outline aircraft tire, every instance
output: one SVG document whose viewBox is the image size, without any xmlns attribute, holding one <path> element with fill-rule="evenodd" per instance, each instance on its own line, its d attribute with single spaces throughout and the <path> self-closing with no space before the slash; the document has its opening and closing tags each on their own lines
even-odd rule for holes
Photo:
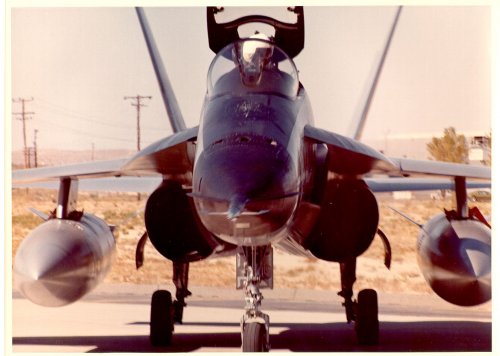
<svg viewBox="0 0 500 356">
<path fill-rule="evenodd" d="M 244 325 L 242 340 L 242 352 L 268 352 L 267 343 L 267 338 L 265 325 L 257 322 L 249 323 Z"/>
<path fill-rule="evenodd" d="M 168 346 L 171 342 L 173 331 L 172 298 L 170 292 L 163 290 L 158 290 L 153 293 L 151 303 L 150 326 L 150 343 L 154 346 Z"/>
<path fill-rule="evenodd" d="M 379 340 L 379 331 L 378 308 L 378 300 L 376 291 L 372 289 L 365 289 L 360 291 L 358 295 L 355 329 L 359 345 L 377 345 Z"/>
</svg>

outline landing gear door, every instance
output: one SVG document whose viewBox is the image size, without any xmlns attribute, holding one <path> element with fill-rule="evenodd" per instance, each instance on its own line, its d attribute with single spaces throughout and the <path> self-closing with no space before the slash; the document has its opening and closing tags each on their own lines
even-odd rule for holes
<svg viewBox="0 0 500 356">
<path fill-rule="evenodd" d="M 251 253 L 249 253 L 250 248 L 244 247 L 240 247 L 236 255 L 236 289 L 244 289 L 249 278 L 252 278 L 251 274 L 256 273 L 255 277 L 260 278 L 258 286 L 263 289 L 273 289 L 273 250 L 271 246 L 260 246 L 256 248 L 255 268 L 251 268 L 252 262 Z"/>
</svg>

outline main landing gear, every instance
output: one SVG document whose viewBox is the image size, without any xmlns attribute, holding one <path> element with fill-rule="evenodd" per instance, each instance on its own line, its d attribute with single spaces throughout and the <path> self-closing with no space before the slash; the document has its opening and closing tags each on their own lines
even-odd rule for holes
<svg viewBox="0 0 500 356">
<path fill-rule="evenodd" d="M 166 346 L 170 345 L 174 329 L 174 323 L 182 324 L 183 309 L 186 305 L 185 300 L 192 293 L 187 289 L 188 283 L 189 263 L 173 262 L 173 281 L 176 288 L 176 300 L 172 302 L 172 297 L 169 291 L 163 290 L 158 290 L 153 293 L 151 302 L 150 325 L 150 341 L 153 346 Z"/>
<path fill-rule="evenodd" d="M 241 247 L 237 254 L 237 288 L 245 290 L 245 312 L 241 319 L 242 352 L 268 352 L 270 348 L 270 339 L 269 335 L 270 323 L 269 316 L 260 310 L 263 297 L 260 288 L 273 288 L 273 259 L 271 246 L 260 246 L 256 247 Z M 376 290 L 366 289 L 359 292 L 357 300 L 353 299 L 353 285 L 356 280 L 356 257 L 340 262 L 341 282 L 341 290 L 338 294 L 343 298 L 347 321 L 355 323 L 355 330 L 358 342 L 362 345 L 378 345 L 379 337 L 378 302 Z M 170 292 L 163 290 L 154 291 L 151 302 L 150 341 L 153 346 L 167 346 L 171 343 L 175 323 L 182 323 L 183 309 L 186 305 L 185 298 L 192 294 L 187 290 L 188 284 L 189 263 L 174 262 L 173 282 L 176 287 L 176 300 L 173 301 Z"/>
<path fill-rule="evenodd" d="M 364 289 L 359 292 L 357 301 L 352 299 L 353 295 L 353 285 L 356 279 L 355 273 L 356 271 L 356 258 L 354 257 L 340 263 L 341 281 L 341 291 L 337 294 L 345 299 L 343 305 L 345 308 L 346 316 L 348 323 L 355 321 L 355 331 L 359 345 L 374 345 L 378 344 L 379 336 L 378 301 L 376 290 L 370 289 Z"/>
<path fill-rule="evenodd" d="M 245 313 L 242 317 L 241 322 L 242 352 L 268 352 L 270 348 L 269 335 L 269 327 L 270 323 L 268 315 L 263 313 L 260 309 L 263 296 L 258 287 L 268 287 L 272 288 L 272 248 L 269 246 L 260 246 L 258 247 L 243 247 L 239 252 L 237 256 L 237 287 L 242 287 L 245 291 Z"/>
<path fill-rule="evenodd" d="M 158 290 L 153 293 L 151 301 L 150 322 L 150 343 L 154 346 L 166 346 L 170 345 L 174 329 L 173 308 L 172 298 L 170 292 L 165 290 Z"/>
</svg>

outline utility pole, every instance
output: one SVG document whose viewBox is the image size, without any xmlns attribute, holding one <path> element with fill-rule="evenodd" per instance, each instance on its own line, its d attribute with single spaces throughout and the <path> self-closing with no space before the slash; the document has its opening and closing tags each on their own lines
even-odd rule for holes
<svg viewBox="0 0 500 356">
<path fill-rule="evenodd" d="M 31 119 L 33 118 L 26 115 L 33 115 L 36 113 L 32 112 L 26 112 L 25 105 L 26 102 L 29 102 L 35 100 L 32 98 L 27 99 L 23 98 L 17 98 L 11 100 L 15 103 L 20 102 L 22 105 L 22 111 L 17 113 L 13 113 L 13 115 L 20 115 L 20 117 L 15 118 L 22 121 L 23 128 L 23 132 L 24 154 L 24 158 L 25 168 L 29 168 L 30 164 L 29 163 L 29 154 L 27 146 L 26 131 L 26 120 Z"/>
<path fill-rule="evenodd" d="M 152 99 L 152 97 L 150 96 L 144 96 L 139 95 L 135 96 L 126 96 L 125 95 L 124 100 L 135 100 L 135 102 L 132 102 L 131 105 L 136 107 L 137 115 L 137 151 L 140 151 L 140 108 L 144 106 L 147 106 L 142 103 L 143 98 L 144 99 Z"/>
<path fill-rule="evenodd" d="M 38 159 L 37 142 L 37 137 L 38 129 L 35 129 L 34 132 L 34 139 L 33 143 L 34 147 L 34 160 L 35 168 L 39 167 L 38 166 Z"/>
</svg>

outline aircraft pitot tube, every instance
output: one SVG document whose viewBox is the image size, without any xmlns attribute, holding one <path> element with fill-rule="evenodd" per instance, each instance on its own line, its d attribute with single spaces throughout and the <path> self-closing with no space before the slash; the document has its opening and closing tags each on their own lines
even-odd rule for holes
<svg viewBox="0 0 500 356">
<path fill-rule="evenodd" d="M 485 221 L 471 218 L 459 219 L 453 216 L 454 211 L 436 215 L 423 226 L 417 243 L 418 257 L 418 262 L 424 277 L 436 294 L 448 302 L 462 306 L 473 306 L 489 301 L 491 297 L 491 230 Z"/>
<path fill-rule="evenodd" d="M 82 213 L 82 215 L 74 219 L 63 219 L 55 218 L 47 220 L 32 231 L 20 245 L 14 260 L 14 280 L 17 287 L 26 298 L 39 305 L 54 307 L 62 306 L 76 301 L 89 292 L 101 282 L 109 270 L 113 259 L 115 247 L 115 240 L 110 227 L 101 219 L 90 214 Z"/>
</svg>

